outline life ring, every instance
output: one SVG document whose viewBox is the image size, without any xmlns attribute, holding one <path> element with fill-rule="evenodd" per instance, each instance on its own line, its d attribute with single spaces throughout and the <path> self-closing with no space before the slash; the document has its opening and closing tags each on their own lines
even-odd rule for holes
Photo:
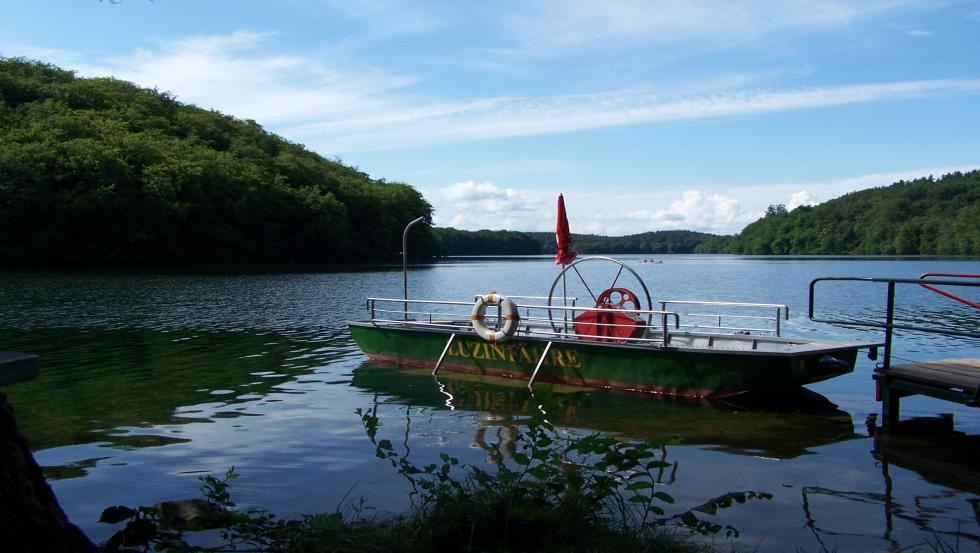
<svg viewBox="0 0 980 553">
<path fill-rule="evenodd" d="M 471 314 L 471 325 L 475 332 L 483 339 L 492 343 L 503 342 L 513 336 L 519 326 L 520 318 L 516 304 L 507 297 L 494 292 L 476 298 Z M 499 305 L 501 318 L 505 320 L 503 328 L 492 331 L 484 322 L 486 310 L 489 305 Z"/>
</svg>

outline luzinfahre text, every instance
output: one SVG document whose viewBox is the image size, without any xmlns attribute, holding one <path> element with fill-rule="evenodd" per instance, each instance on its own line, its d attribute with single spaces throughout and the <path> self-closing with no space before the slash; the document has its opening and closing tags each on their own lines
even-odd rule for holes
<svg viewBox="0 0 980 553">
<path fill-rule="evenodd" d="M 536 365 L 541 357 L 544 347 L 538 345 L 530 346 L 517 342 L 492 344 L 488 342 L 461 340 L 453 343 L 447 352 L 447 357 L 468 358 L 491 361 L 496 360 L 512 363 L 520 363 Z M 578 368 L 582 366 L 575 351 L 552 347 L 543 363 L 547 365 L 569 368 Z"/>
</svg>

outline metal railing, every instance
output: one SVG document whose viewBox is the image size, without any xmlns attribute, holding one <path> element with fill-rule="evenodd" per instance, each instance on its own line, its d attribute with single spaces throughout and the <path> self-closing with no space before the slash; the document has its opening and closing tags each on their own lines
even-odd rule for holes
<svg viewBox="0 0 980 553">
<path fill-rule="evenodd" d="M 689 316 L 672 310 L 612 310 L 608 308 L 514 303 L 522 319 L 516 335 L 556 339 L 568 339 L 643 344 L 654 344 L 664 347 L 670 345 L 672 330 L 693 329 L 710 336 L 748 334 L 752 332 L 765 332 L 779 334 L 779 317 L 788 315 L 788 309 L 784 305 L 725 302 L 692 302 L 673 301 L 664 303 L 743 308 L 776 309 L 777 317 L 745 315 L 711 314 L 711 316 L 744 320 L 776 320 L 776 329 L 741 326 L 682 324 L 682 316 Z M 470 332 L 472 303 L 463 301 L 397 299 L 396 298 L 367 298 L 367 304 L 372 323 L 396 326 L 410 326 L 420 328 L 437 328 Z M 608 314 L 612 311 L 623 312 L 635 318 L 637 324 L 624 324 L 597 318 L 586 323 L 594 329 L 620 329 L 619 336 L 602 333 L 586 334 L 577 331 L 574 318 L 584 313 Z M 500 306 L 490 306 L 485 318 L 500 318 Z M 535 297 L 507 296 L 512 299 L 544 299 Z"/>
<path fill-rule="evenodd" d="M 974 275 L 943 273 L 942 276 L 954 276 L 958 278 L 973 278 L 975 281 L 952 280 L 888 278 L 866 277 L 823 277 L 812 280 L 809 286 L 809 301 L 808 316 L 811 321 L 851 327 L 877 328 L 884 329 L 884 347 L 882 368 L 886 370 L 890 368 L 894 330 L 901 330 L 939 335 L 972 338 L 980 338 L 980 331 L 964 331 L 927 325 L 895 323 L 895 295 L 896 285 L 918 285 L 946 296 L 969 305 L 973 303 L 945 291 L 936 289 L 936 286 L 946 286 L 980 288 L 980 275 Z M 888 284 L 885 299 L 885 319 L 881 322 L 862 320 L 834 319 L 815 317 L 816 287 L 820 282 L 838 281 Z M 935 276 L 937 273 L 925 273 L 923 277 Z"/>
<path fill-rule="evenodd" d="M 768 304 L 737 302 L 670 300 L 660 301 L 662 310 L 668 310 L 668 306 L 677 305 L 714 307 L 761 310 L 775 310 L 775 316 L 755 315 L 732 313 L 699 313 L 687 312 L 682 314 L 687 317 L 696 317 L 700 320 L 709 320 L 716 321 L 716 324 L 706 325 L 698 323 L 683 325 L 684 328 L 714 328 L 722 330 L 749 332 L 770 332 L 777 336 L 781 336 L 781 319 L 789 320 L 789 307 L 782 304 Z M 774 323 L 774 328 L 762 327 L 727 326 L 724 322 L 732 320 L 739 321 L 745 320 L 758 321 L 770 321 Z"/>
</svg>

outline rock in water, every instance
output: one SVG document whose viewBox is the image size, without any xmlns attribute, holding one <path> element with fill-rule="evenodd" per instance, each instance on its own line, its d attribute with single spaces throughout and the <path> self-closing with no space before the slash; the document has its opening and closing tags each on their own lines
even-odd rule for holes
<svg viewBox="0 0 980 553">
<path fill-rule="evenodd" d="M 222 506 L 200 499 L 186 499 L 161 502 L 156 504 L 154 508 L 163 522 L 172 527 L 185 529 L 204 530 L 227 527 L 231 521 L 231 513 Z"/>
</svg>

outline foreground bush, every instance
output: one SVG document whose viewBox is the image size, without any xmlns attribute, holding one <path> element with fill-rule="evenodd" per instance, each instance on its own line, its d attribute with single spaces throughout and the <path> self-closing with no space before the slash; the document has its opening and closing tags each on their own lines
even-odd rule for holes
<svg viewBox="0 0 980 553">
<path fill-rule="evenodd" d="M 492 454 L 494 472 L 464 464 L 442 452 L 439 462 L 419 467 L 397 452 L 389 440 L 378 439 L 379 421 L 375 412 L 357 410 L 378 457 L 389 461 L 412 485 L 411 507 L 407 513 L 386 519 L 365 518 L 364 500 L 348 503 L 342 512 L 306 516 L 298 520 L 283 520 L 257 507 L 236 511 L 229 492 L 229 482 L 237 476 L 232 468 L 221 480 L 211 476 L 202 478 L 202 491 L 219 516 L 195 520 L 175 520 L 162 516 L 160 507 L 111 507 L 103 513 L 102 522 L 127 524 L 102 547 L 107 551 L 268 551 L 297 552 L 344 551 L 372 552 L 468 551 L 615 551 L 619 552 L 698 551 L 705 548 L 685 540 L 690 533 L 738 535 L 736 529 L 704 520 L 704 515 L 750 499 L 769 499 L 770 495 L 756 492 L 729 493 L 690 509 L 667 515 L 665 506 L 675 503 L 672 497 L 658 488 L 669 464 L 664 461 L 665 444 L 625 441 L 606 436 L 566 437 L 542 417 L 533 417 L 515 438 L 512 458 L 506 462 L 499 453 Z M 222 545 L 210 548 L 190 545 L 185 536 L 188 531 L 204 530 L 218 525 Z"/>
</svg>

